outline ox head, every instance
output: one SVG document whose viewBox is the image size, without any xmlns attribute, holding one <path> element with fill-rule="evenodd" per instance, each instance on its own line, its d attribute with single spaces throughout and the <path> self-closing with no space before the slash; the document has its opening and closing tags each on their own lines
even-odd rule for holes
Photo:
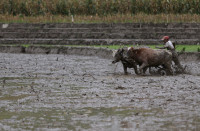
<svg viewBox="0 0 200 131">
<path fill-rule="evenodd" d="M 114 64 L 118 62 L 126 57 L 127 57 L 126 51 L 127 52 L 125 49 L 122 48 L 114 51 L 113 50 L 113 54 L 114 60 L 111 62 Z"/>
</svg>

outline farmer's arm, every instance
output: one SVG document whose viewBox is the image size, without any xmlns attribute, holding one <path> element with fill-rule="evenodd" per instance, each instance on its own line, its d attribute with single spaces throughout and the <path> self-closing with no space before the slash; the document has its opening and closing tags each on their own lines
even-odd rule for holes
<svg viewBox="0 0 200 131">
<path fill-rule="evenodd" d="M 165 43 L 163 47 L 160 47 L 156 46 L 156 48 L 160 49 L 164 49 L 168 48 L 168 43 Z"/>
<path fill-rule="evenodd" d="M 168 47 L 160 47 L 156 46 L 156 48 L 161 49 L 166 49 Z"/>
<path fill-rule="evenodd" d="M 166 46 L 160 47 L 156 46 L 156 48 L 161 49 L 166 49 L 168 47 Z"/>
</svg>

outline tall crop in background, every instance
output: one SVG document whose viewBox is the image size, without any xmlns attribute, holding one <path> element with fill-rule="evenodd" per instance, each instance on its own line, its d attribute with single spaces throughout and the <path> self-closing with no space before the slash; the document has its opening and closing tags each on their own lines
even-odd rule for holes
<svg viewBox="0 0 200 131">
<path fill-rule="evenodd" d="M 68 4 L 66 0 L 59 0 L 57 4 L 56 2 L 56 11 L 54 11 L 54 14 L 69 15 L 69 11 L 67 7 L 67 3 Z"/>
<path fill-rule="evenodd" d="M 85 11 L 86 15 L 95 15 L 96 14 L 96 10 L 94 1 L 92 0 L 86 0 L 85 3 L 86 11 L 85 9 L 86 13 Z"/>
<path fill-rule="evenodd" d="M 51 15 L 97 15 L 101 16 L 119 14 L 135 14 L 139 13 L 152 14 L 159 14 L 163 13 L 170 14 L 184 14 L 188 13 L 193 14 L 200 14 L 200 0 L 1 0 L 0 3 L 0 14 L 18 15 L 33 16 L 50 14 Z"/>
<path fill-rule="evenodd" d="M 136 0 L 131 0 L 131 14 L 135 14 L 136 12 Z"/>
</svg>

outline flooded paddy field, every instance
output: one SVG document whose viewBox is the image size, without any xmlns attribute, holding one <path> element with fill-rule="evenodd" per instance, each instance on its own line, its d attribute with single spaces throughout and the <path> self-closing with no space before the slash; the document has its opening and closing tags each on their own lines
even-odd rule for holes
<svg viewBox="0 0 200 131">
<path fill-rule="evenodd" d="M 18 54 L 0 53 L 0 130 L 50 130 L 85 130 L 94 131 L 92 130 L 102 131 L 106 130 L 110 131 L 127 130 L 146 130 L 150 131 L 161 130 L 171 131 L 178 130 L 192 130 L 196 131 L 200 130 L 200 61 L 192 61 L 183 62 L 181 63 L 188 66 L 189 74 L 183 74 L 172 76 L 139 76 L 135 75 L 134 71 L 130 69 L 127 71 L 132 74 L 126 75 L 123 74 L 123 69 L 121 64 L 115 65 L 111 64 L 112 59 L 104 59 L 92 56 L 61 55 L 55 54 Z"/>
</svg>

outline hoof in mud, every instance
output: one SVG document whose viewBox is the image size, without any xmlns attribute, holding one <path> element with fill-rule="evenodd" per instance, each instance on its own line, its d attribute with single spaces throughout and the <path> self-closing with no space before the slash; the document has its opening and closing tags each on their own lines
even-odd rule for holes
<svg viewBox="0 0 200 131">
<path fill-rule="evenodd" d="M 125 72 L 124 75 L 129 75 L 131 73 Z"/>
<path fill-rule="evenodd" d="M 138 76 L 145 76 L 147 75 L 143 73 L 139 73 L 141 74 L 138 74 Z"/>
</svg>

